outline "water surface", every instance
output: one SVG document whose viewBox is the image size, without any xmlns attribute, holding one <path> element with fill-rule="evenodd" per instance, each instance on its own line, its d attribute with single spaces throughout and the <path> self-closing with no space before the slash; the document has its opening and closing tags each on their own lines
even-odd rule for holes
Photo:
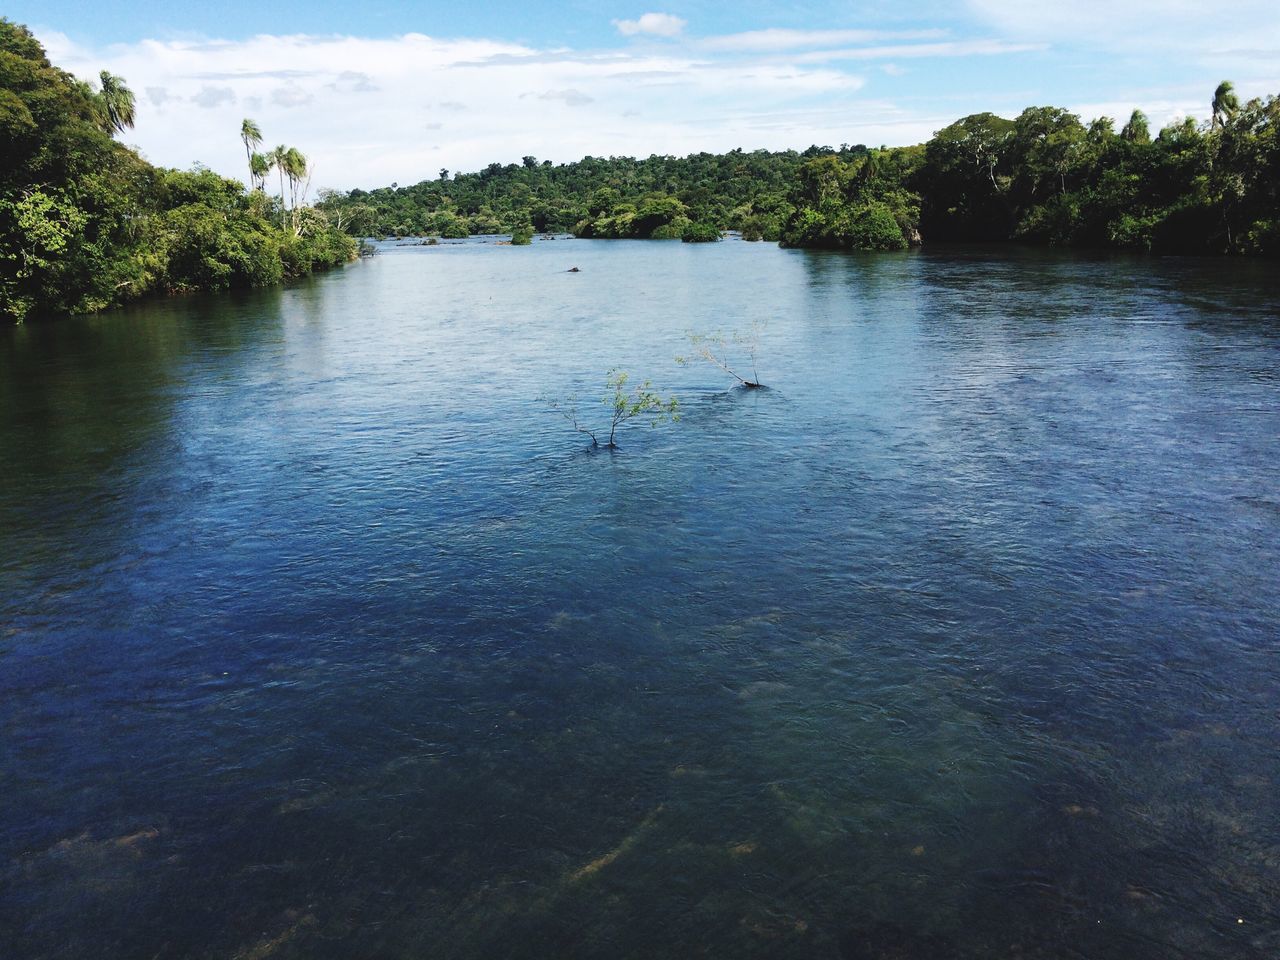
<svg viewBox="0 0 1280 960">
<path fill-rule="evenodd" d="M 153 303 L 102 317 L 0 331 L 0 935 L 13 958 L 803 957 L 808 958 L 1259 958 L 1280 955 L 1280 401 L 1280 287 L 1265 265 L 1180 259 L 1104 258 L 982 249 L 862 256 L 779 250 L 769 245 L 552 241 L 516 248 L 477 243 L 398 249 L 287 290 Z M 679 423 L 623 429 L 618 452 L 592 451 L 542 397 L 598 397 L 608 369 L 623 368 L 681 399 Z M 740 330 L 763 321 L 759 374 L 771 390 L 741 391 L 708 364 L 677 365 L 688 331 Z"/>
</svg>

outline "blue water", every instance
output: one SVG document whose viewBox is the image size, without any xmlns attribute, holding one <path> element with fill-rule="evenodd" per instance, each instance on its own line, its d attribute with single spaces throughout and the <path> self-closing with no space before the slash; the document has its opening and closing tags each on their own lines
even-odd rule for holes
<svg viewBox="0 0 1280 960">
<path fill-rule="evenodd" d="M 730 242 L 715 245 L 555 240 L 520 249 L 484 243 L 398 248 L 291 289 L 153 303 L 105 316 L 0 331 L 0 953 L 19 958 L 682 957 L 929 958 L 1268 958 L 1280 955 L 1280 291 L 1269 264 L 949 249 L 862 257 Z M 681 401 L 678 423 L 622 426 L 618 451 L 594 450 L 546 401 L 575 396 L 588 417 L 615 367 Z M 677 364 L 690 332 L 742 331 L 760 321 L 759 391 L 742 390 L 709 363 Z"/>
</svg>

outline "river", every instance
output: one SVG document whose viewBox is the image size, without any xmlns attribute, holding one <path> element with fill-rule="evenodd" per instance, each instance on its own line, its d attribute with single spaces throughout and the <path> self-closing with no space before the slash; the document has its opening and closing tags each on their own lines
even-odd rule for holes
<svg viewBox="0 0 1280 960">
<path fill-rule="evenodd" d="M 0 330 L 0 934 L 11 958 L 629 958 L 699 956 L 884 960 L 1263 958 L 1280 955 L 1280 291 L 1273 264 L 965 248 L 870 256 L 785 250 L 733 240 L 714 245 L 556 239 L 518 248 L 478 242 L 399 248 L 288 289 L 154 302 L 103 316 Z M 594 450 L 547 401 L 578 396 L 583 417 L 601 420 L 605 375 L 617 367 L 681 401 L 678 422 L 621 427 L 618 450 Z M 759 322 L 759 390 L 743 390 L 708 363 L 677 364 L 691 332 L 742 331 Z"/>
</svg>

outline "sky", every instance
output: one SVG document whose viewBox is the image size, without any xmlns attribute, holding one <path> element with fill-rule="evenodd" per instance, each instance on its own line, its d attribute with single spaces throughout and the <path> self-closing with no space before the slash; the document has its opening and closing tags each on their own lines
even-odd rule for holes
<svg viewBox="0 0 1280 960">
<path fill-rule="evenodd" d="M 314 186 L 341 189 L 407 184 L 531 156 L 562 163 L 590 156 L 665 154 L 864 143 L 871 146 L 919 143 L 957 118 L 985 110 L 1012 117 L 1029 105 L 1066 106 L 1088 120 L 1105 114 L 1122 122 L 1135 107 L 1147 112 L 1155 129 L 1182 116 L 1204 117 L 1216 83 L 1230 78 L 1243 98 L 1280 93 L 1280 2 L 1244 0 L 1223 8 L 1201 0 L 951 0 L 808 2 L 641 0 L 637 3 L 486 0 L 439 2 L 299 0 L 139 3 L 116 0 L 8 0 L 4 16 L 31 28 L 56 64 L 91 82 L 104 69 L 123 77 L 137 96 L 137 125 L 122 137 L 156 164 L 187 168 L 198 162 L 244 180 L 246 161 L 239 133 L 242 117 L 254 118 L 269 146 L 283 144 L 300 148 L 315 164 Z"/>
</svg>

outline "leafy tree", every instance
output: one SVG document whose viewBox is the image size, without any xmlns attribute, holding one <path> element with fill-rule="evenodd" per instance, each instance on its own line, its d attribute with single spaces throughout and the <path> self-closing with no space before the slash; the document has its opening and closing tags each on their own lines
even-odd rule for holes
<svg viewBox="0 0 1280 960">
<path fill-rule="evenodd" d="M 608 436 L 603 444 L 598 437 L 603 434 L 603 428 L 590 426 L 581 419 L 576 399 L 565 401 L 549 401 L 550 405 L 568 419 L 575 430 L 590 437 L 594 448 L 617 449 L 616 437 L 618 429 L 625 424 L 634 420 L 646 421 L 652 426 L 668 420 L 674 421 L 679 419 L 677 398 L 664 398 L 654 391 L 648 380 L 638 384 L 631 384 L 628 372 L 615 369 L 609 371 L 606 377 L 606 394 L 600 399 L 607 412 Z"/>
<path fill-rule="evenodd" d="M 1211 103 L 1212 115 L 1211 122 L 1213 129 L 1220 130 L 1224 128 L 1227 122 L 1234 118 L 1240 107 L 1239 100 L 1230 81 L 1223 81 L 1215 90 Z"/>
</svg>

